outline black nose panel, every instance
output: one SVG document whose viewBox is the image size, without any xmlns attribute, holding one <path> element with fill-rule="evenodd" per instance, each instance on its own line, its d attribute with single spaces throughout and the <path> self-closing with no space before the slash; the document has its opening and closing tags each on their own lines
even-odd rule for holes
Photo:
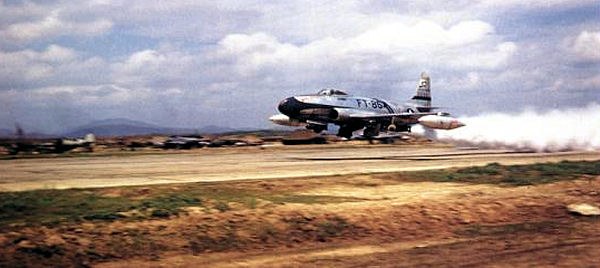
<svg viewBox="0 0 600 268">
<path fill-rule="evenodd" d="M 292 97 L 284 99 L 280 102 L 278 106 L 278 109 L 282 114 L 289 115 L 287 116 L 297 114 L 300 109 L 299 101 Z"/>
</svg>

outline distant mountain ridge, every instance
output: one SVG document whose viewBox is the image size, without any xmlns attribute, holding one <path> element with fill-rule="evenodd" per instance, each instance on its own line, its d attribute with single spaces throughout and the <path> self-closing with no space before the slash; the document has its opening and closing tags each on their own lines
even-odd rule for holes
<svg viewBox="0 0 600 268">
<path fill-rule="evenodd" d="M 34 132 L 25 132 L 22 138 L 29 139 L 42 139 L 55 138 L 59 136 L 57 135 L 44 133 Z M 8 139 L 12 139 L 17 138 L 16 130 L 6 129 L 2 128 L 1 130 L 0 128 L 0 138 Z"/>
<path fill-rule="evenodd" d="M 200 128 L 187 128 L 163 127 L 145 122 L 122 118 L 117 118 L 113 119 L 107 119 L 95 121 L 70 131 L 65 132 L 63 135 L 72 137 L 81 136 L 91 132 L 97 136 L 119 136 L 140 135 L 159 134 L 172 135 L 195 134 L 209 134 L 235 131 L 235 129 L 215 126 L 208 126 Z"/>
<path fill-rule="evenodd" d="M 4 129 L 0 129 L 0 137 L 9 137 L 15 135 L 15 130 Z"/>
<path fill-rule="evenodd" d="M 94 121 L 84 125 L 70 129 L 60 133 L 50 134 L 33 132 L 29 132 L 25 129 L 25 138 L 39 138 L 62 137 L 81 137 L 89 133 L 93 133 L 97 136 L 120 136 L 143 135 L 157 134 L 168 135 L 213 134 L 240 131 L 240 129 L 237 129 L 212 125 L 196 128 L 164 127 L 146 122 L 122 118 L 113 118 Z M 0 128 L 0 138 L 17 138 L 16 130 L 4 128 Z"/>
<path fill-rule="evenodd" d="M 109 119 L 97 120 L 82 126 L 78 127 L 79 128 L 91 127 L 105 125 L 133 125 L 143 127 L 148 127 L 152 128 L 159 127 L 160 129 L 160 126 L 148 123 L 142 121 L 138 121 L 125 118 L 113 118 Z"/>
</svg>

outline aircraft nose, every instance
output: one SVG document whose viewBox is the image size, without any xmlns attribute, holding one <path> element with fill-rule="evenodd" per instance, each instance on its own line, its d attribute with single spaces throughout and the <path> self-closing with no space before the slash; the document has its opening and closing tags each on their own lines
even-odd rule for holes
<svg viewBox="0 0 600 268">
<path fill-rule="evenodd" d="M 278 106 L 278 110 L 283 114 L 285 115 L 289 115 L 294 113 L 295 107 L 294 109 L 295 100 L 292 96 L 281 101 Z"/>
</svg>

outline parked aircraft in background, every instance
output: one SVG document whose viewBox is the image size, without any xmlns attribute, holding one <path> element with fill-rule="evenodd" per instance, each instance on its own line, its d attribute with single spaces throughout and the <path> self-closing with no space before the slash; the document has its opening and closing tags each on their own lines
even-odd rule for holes
<svg viewBox="0 0 600 268">
<path fill-rule="evenodd" d="M 59 152 L 64 152 L 69 151 L 76 148 L 82 147 L 87 148 L 90 152 L 96 141 L 95 135 L 91 133 L 87 133 L 84 137 L 80 138 L 65 138 L 57 139 L 54 145 L 55 151 L 61 153 Z"/>
<path fill-rule="evenodd" d="M 211 143 L 206 140 L 201 136 L 176 136 L 178 135 L 169 137 L 164 143 L 163 146 L 164 149 L 184 149 L 201 148 L 209 145 Z"/>
<path fill-rule="evenodd" d="M 81 138 L 67 138 L 51 139 L 47 138 L 39 139 L 35 139 L 25 138 L 22 133 L 22 129 L 16 132 L 19 133 L 17 139 L 10 139 L 0 142 L 0 146 L 5 147 L 11 155 L 22 153 L 63 153 L 78 148 L 82 148 L 87 151 L 92 151 L 96 141 L 95 136 L 90 133 Z"/>
<path fill-rule="evenodd" d="M 382 99 L 367 97 L 352 96 L 341 90 L 335 89 L 323 89 L 316 94 L 293 96 L 283 100 L 278 104 L 278 109 L 281 113 L 268 118 L 274 123 L 287 126 L 303 126 L 318 133 L 327 129 L 328 124 L 340 125 L 338 136 L 350 138 L 353 132 L 362 129 L 364 137 L 377 137 L 381 131 L 394 132 L 410 132 L 412 125 L 419 124 L 430 129 L 454 129 L 465 125 L 445 112 L 433 112 L 436 107 L 431 107 L 430 77 L 423 71 L 415 95 L 403 105 L 398 105 Z"/>
</svg>

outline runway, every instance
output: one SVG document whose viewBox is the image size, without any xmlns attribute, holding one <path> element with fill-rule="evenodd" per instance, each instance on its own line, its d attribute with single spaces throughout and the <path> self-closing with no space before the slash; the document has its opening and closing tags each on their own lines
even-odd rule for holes
<svg viewBox="0 0 600 268">
<path fill-rule="evenodd" d="M 39 189 L 52 189 L 83 188 L 174 183 L 227 181 L 328 176 L 337 175 L 378 173 L 435 169 L 481 165 L 493 162 L 504 164 L 522 164 L 538 162 L 554 162 L 564 160 L 600 160 L 600 152 L 569 152 L 547 153 L 520 152 L 504 150 L 463 150 L 455 148 L 439 147 L 388 145 L 358 146 L 321 145 L 323 146 L 302 146 L 202 149 L 190 151 L 175 151 L 167 153 L 115 155 L 4 160 L 0 161 L 0 191 L 19 191 Z"/>
</svg>

